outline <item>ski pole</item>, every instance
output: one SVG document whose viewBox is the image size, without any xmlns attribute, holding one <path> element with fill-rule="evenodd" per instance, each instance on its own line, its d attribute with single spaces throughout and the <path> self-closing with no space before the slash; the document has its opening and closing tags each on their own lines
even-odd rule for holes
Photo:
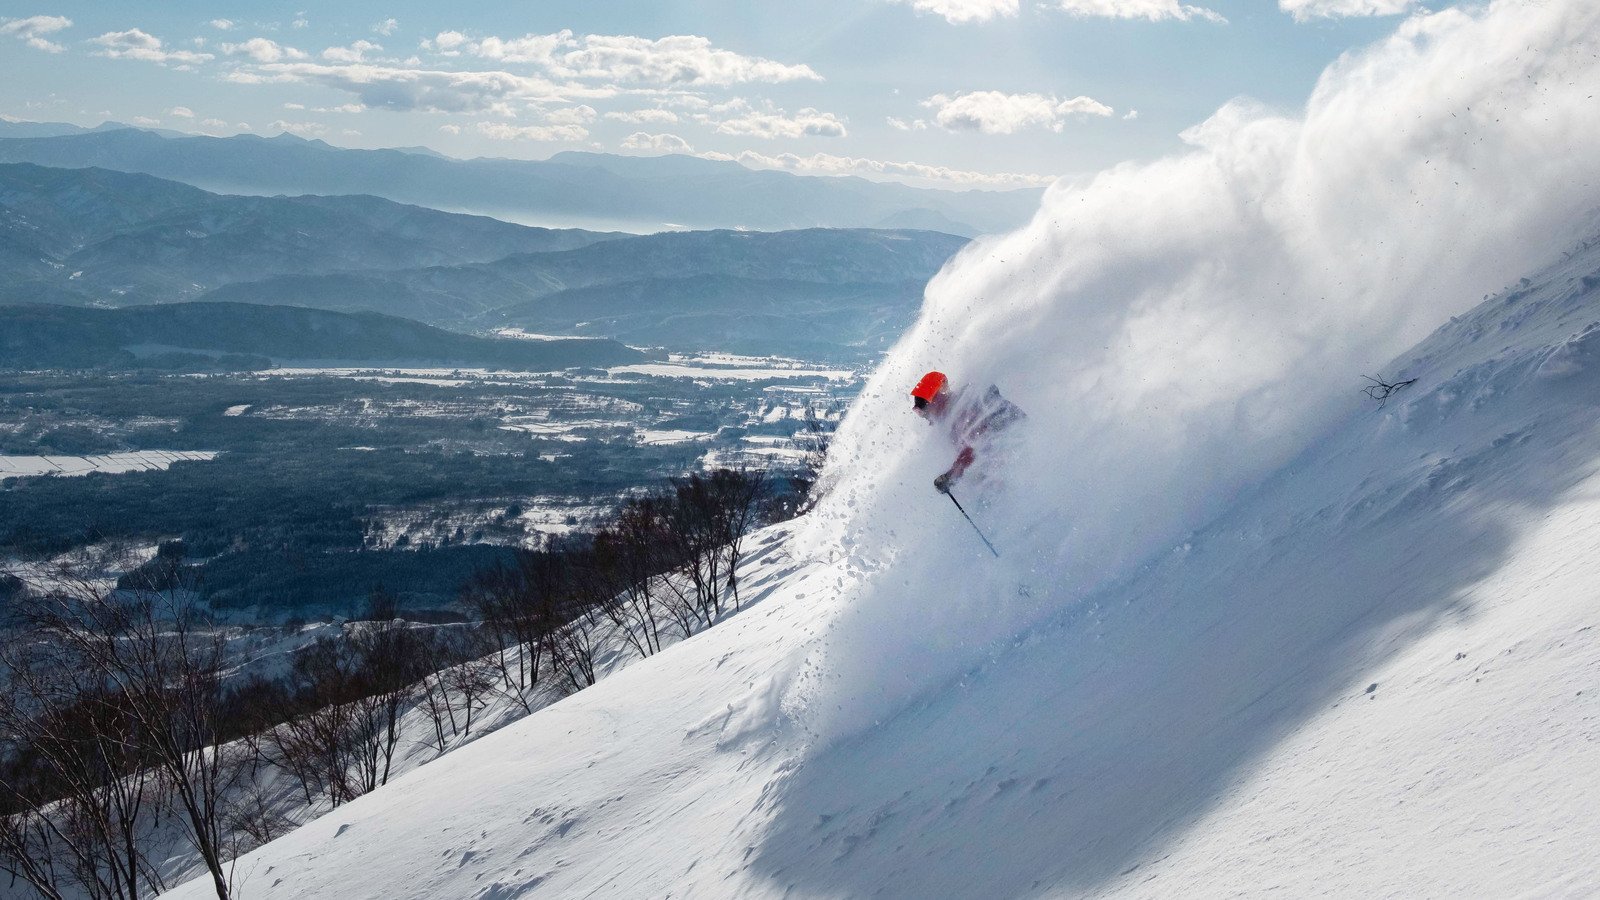
<svg viewBox="0 0 1600 900">
<path fill-rule="evenodd" d="M 952 501 L 963 516 L 972 526 L 980 538 L 997 559 L 1001 556 L 998 551 L 985 535 L 979 527 L 962 506 L 952 493 L 947 491 L 946 494 Z"/>
</svg>

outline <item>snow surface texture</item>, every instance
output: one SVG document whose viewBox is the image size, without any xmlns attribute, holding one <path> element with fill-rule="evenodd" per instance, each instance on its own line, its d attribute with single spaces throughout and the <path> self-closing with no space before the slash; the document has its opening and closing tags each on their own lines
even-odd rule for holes
<svg viewBox="0 0 1600 900">
<path fill-rule="evenodd" d="M 1590 232 L 1600 191 L 1599 6 L 1554 0 L 1419 15 L 1390 39 L 1332 66 L 1298 119 L 1232 105 L 1193 132 L 1190 154 L 1054 189 L 1030 227 L 969 249 L 931 286 L 925 315 L 869 385 L 836 442 L 829 498 L 791 543 L 792 571 L 768 571 L 764 599 L 732 619 L 316 821 L 240 861 L 245 897 L 1198 896 L 1273 889 L 1290 896 L 1595 895 L 1600 882 L 1600 609 L 1600 245 L 1561 254 Z M 1023 457 L 995 490 L 965 498 L 1005 555 L 994 561 L 929 483 L 954 452 L 909 413 L 905 390 L 934 365 L 963 381 L 993 382 L 1030 412 Z M 1379 411 L 1358 396 L 1361 373 L 1418 379 Z M 1536 275 L 1416 342 L 1487 291 Z"/>
</svg>

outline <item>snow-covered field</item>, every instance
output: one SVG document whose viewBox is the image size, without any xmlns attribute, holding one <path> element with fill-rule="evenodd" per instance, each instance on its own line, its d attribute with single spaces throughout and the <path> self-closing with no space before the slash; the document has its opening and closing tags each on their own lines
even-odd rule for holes
<svg viewBox="0 0 1600 900">
<path fill-rule="evenodd" d="M 783 357 L 755 357 L 724 353 L 671 354 L 666 361 L 613 367 L 608 370 L 610 376 L 645 376 L 671 378 L 689 377 L 710 380 L 756 380 L 780 378 L 801 378 L 840 382 L 858 378 L 860 374 L 852 370 L 820 366 L 801 360 Z"/>
<path fill-rule="evenodd" d="M 665 361 L 610 367 L 605 376 L 577 375 L 575 381 L 600 380 L 625 376 L 679 378 L 687 377 L 714 380 L 753 380 L 787 378 L 845 381 L 858 377 L 858 373 L 848 369 L 830 368 L 781 357 L 748 357 L 723 354 L 699 355 L 673 355 Z M 281 377 L 330 377 L 391 382 L 428 383 L 457 386 L 478 381 L 495 384 L 513 384 L 522 380 L 539 379 L 551 373 L 477 368 L 340 366 L 310 367 L 274 367 L 263 374 Z"/>
<path fill-rule="evenodd" d="M 173 451 L 145 450 L 94 456 L 0 456 L 0 478 L 49 475 L 56 476 L 77 476 L 96 472 L 112 474 L 140 471 L 165 470 L 178 461 L 208 461 L 216 458 L 218 453 L 214 451 Z"/>
<path fill-rule="evenodd" d="M 1391 38 L 1336 62 L 1296 117 L 1234 103 L 1188 134 L 1185 154 L 1052 190 L 1028 228 L 971 246 L 932 283 L 923 316 L 868 384 L 833 445 L 823 501 L 798 529 L 756 604 L 730 620 L 392 783 L 241 859 L 242 894 L 254 898 L 793 897 L 1600 896 L 1600 347 L 1600 200 L 1599 7 L 1587 0 L 1500 1 L 1409 18 Z M 996 382 L 1030 413 L 1013 466 L 963 498 L 1003 553 L 994 559 L 930 483 L 952 449 L 909 413 L 906 388 L 934 364 L 965 381 Z M 1359 395 L 1363 374 L 1415 380 L 1379 407 Z"/>
</svg>

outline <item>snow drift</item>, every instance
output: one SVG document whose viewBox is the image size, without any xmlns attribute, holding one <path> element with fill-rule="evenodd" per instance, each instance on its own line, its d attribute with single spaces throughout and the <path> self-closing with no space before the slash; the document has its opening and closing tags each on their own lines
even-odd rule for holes
<svg viewBox="0 0 1600 900">
<path fill-rule="evenodd" d="M 1027 228 L 968 247 L 930 285 L 923 315 L 875 375 L 841 431 L 829 471 L 833 489 L 805 535 L 814 551 L 848 555 L 851 575 L 839 583 L 842 613 L 795 683 L 786 705 L 823 744 L 880 720 L 913 694 L 937 688 L 1029 622 L 1121 577 L 1217 514 L 1238 493 L 1303 449 L 1336 413 L 1355 404 L 1362 381 L 1455 312 L 1551 260 L 1591 226 L 1600 196 L 1599 5 L 1582 0 L 1535 3 L 1502 0 L 1481 8 L 1449 9 L 1408 19 L 1392 37 L 1340 59 L 1324 73 L 1301 116 L 1277 114 L 1241 99 L 1184 134 L 1193 150 L 1152 164 L 1119 166 L 1084 183 L 1057 185 Z M 997 492 L 965 499 L 1005 554 L 995 565 L 948 502 L 928 486 L 954 452 L 910 412 L 907 394 L 921 372 L 935 367 L 960 382 L 993 383 L 1030 413 L 1022 453 Z"/>
</svg>

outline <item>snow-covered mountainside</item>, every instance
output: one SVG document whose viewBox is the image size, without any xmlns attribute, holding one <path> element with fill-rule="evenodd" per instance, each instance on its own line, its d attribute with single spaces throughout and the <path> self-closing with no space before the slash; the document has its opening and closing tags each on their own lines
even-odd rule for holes
<svg viewBox="0 0 1600 900">
<path fill-rule="evenodd" d="M 1414 16 L 1391 37 L 1330 67 L 1298 119 L 1233 104 L 1191 133 L 1186 155 L 1053 189 L 1027 229 L 968 248 L 931 284 L 922 318 L 884 363 L 839 431 L 823 503 L 799 526 L 754 604 L 728 621 L 355 801 L 240 860 L 236 873 L 248 898 L 1212 896 L 1272 890 L 1291 896 L 1583 896 L 1600 892 L 1600 584 L 1600 247 L 1572 241 L 1597 229 L 1600 128 L 1600 8 L 1585 0 L 1499 3 Z M 995 382 L 1030 413 L 1011 461 L 956 489 L 1003 554 L 994 559 L 930 482 L 954 451 L 910 413 L 904 392 L 935 364 L 962 381 Z M 1380 408 L 1360 395 L 1363 373 L 1408 382 Z"/>
<path fill-rule="evenodd" d="M 1316 444 L 1218 519 L 1127 580 L 1054 612 L 1012 640 L 985 646 L 982 660 L 857 734 L 827 743 L 807 734 L 808 711 L 783 711 L 786 678 L 829 632 L 849 562 L 799 558 L 770 573 L 762 598 L 738 617 L 337 810 L 242 860 L 237 869 L 248 897 L 1024 896 L 1037 894 L 1166 896 L 1276 888 L 1290 894 L 1585 894 L 1598 890 L 1600 771 L 1600 408 L 1600 243 L 1446 326 L 1401 360 L 1404 377 L 1419 379 L 1384 407 L 1348 410 Z M 828 690 L 873 695 L 883 686 L 857 681 Z M 1012 592 L 987 595 L 995 607 L 1033 602 Z M 197 882 L 175 896 L 204 896 Z"/>
</svg>

